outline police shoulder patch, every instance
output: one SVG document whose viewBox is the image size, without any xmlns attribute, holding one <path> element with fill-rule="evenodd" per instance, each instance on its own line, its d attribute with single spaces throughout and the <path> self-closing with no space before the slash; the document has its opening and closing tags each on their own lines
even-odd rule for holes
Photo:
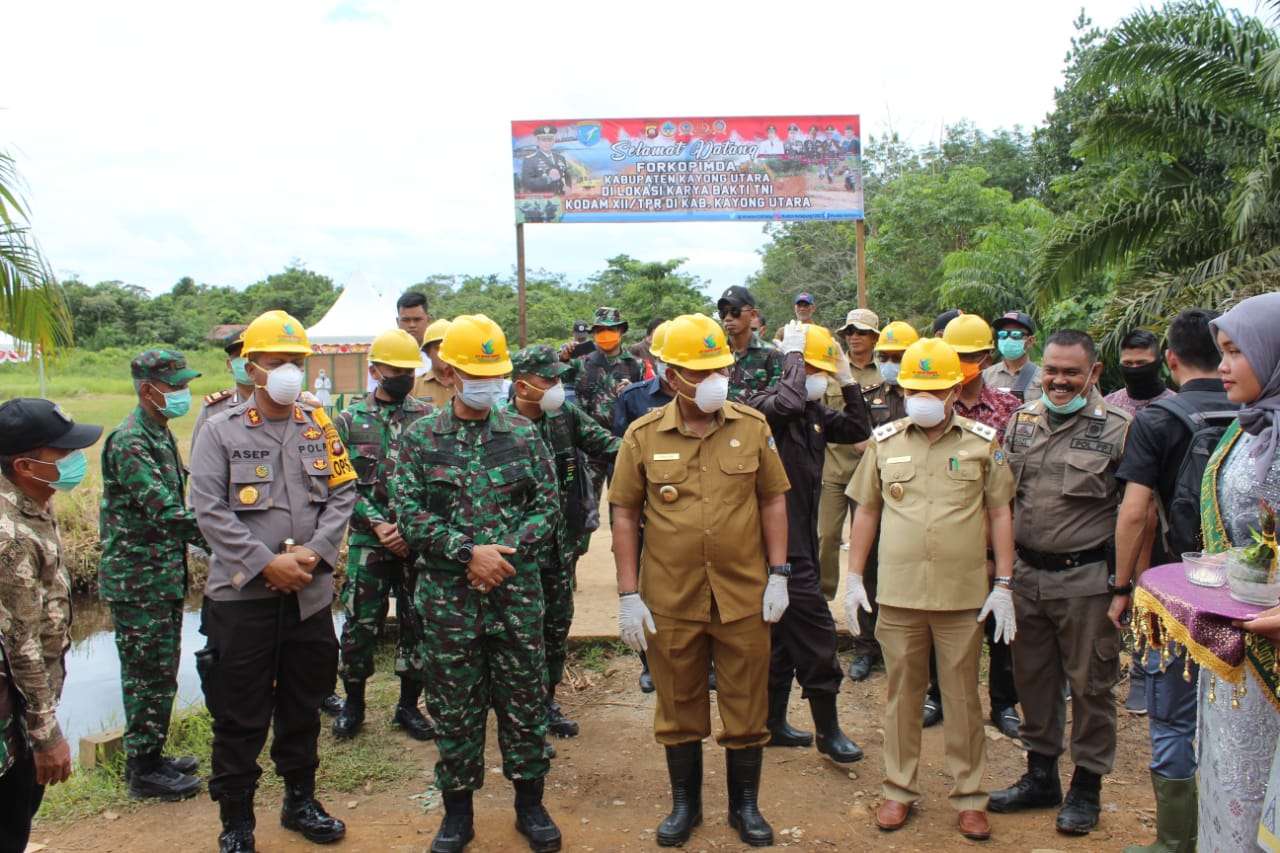
<svg viewBox="0 0 1280 853">
<path fill-rule="evenodd" d="M 204 401 L 205 405 L 213 405 L 232 396 L 235 389 L 225 389 L 205 396 Z"/>
</svg>

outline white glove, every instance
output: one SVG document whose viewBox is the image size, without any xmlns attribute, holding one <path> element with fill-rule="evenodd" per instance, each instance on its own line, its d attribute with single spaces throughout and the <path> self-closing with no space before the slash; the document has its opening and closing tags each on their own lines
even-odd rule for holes
<svg viewBox="0 0 1280 853">
<path fill-rule="evenodd" d="M 1014 641 L 1016 634 L 1016 624 L 1014 604 L 1010 589 L 1002 585 L 994 586 L 976 620 L 982 623 L 990 613 L 995 615 L 994 641 L 1010 644 Z"/>
<path fill-rule="evenodd" d="M 619 624 L 620 638 L 635 651 L 642 652 L 647 649 L 646 627 L 649 633 L 656 633 L 656 628 L 649 610 L 638 594 L 620 597 Z"/>
<path fill-rule="evenodd" d="M 787 354 L 804 351 L 808 327 L 796 319 L 786 324 L 784 328 L 781 346 L 782 353 Z"/>
<path fill-rule="evenodd" d="M 774 574 L 769 576 L 762 603 L 762 616 L 764 621 L 768 623 L 777 623 L 782 617 L 789 606 L 788 579 L 785 575 Z"/>
<path fill-rule="evenodd" d="M 303 404 L 313 409 L 322 408 L 320 400 L 316 395 L 309 391 L 303 390 L 299 395 L 298 400 Z"/>
<path fill-rule="evenodd" d="M 847 576 L 847 590 L 844 598 L 845 618 L 851 633 L 855 637 L 860 636 L 860 626 L 857 612 L 859 608 L 869 613 L 872 612 L 872 607 L 867 595 L 863 582 L 862 576 L 849 572 Z"/>
<path fill-rule="evenodd" d="M 841 386 L 847 386 L 854 383 L 851 366 L 847 356 L 844 351 L 837 347 L 835 353 L 836 370 L 835 377 Z"/>
</svg>

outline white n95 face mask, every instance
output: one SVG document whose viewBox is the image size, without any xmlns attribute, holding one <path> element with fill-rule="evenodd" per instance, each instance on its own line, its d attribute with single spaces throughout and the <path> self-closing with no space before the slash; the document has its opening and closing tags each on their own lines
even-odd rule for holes
<svg viewBox="0 0 1280 853">
<path fill-rule="evenodd" d="M 945 417 L 945 400 L 940 400 L 932 395 L 920 393 L 906 398 L 905 403 L 906 414 L 916 425 L 926 429 L 934 427 L 942 423 Z"/>
<path fill-rule="evenodd" d="M 729 382 L 727 377 L 721 374 L 712 374 L 698 384 L 695 394 L 695 403 L 700 410 L 706 413 L 714 413 L 723 407 L 727 400 L 729 388 Z"/>
<path fill-rule="evenodd" d="M 826 375 L 824 374 L 813 374 L 806 377 L 806 396 L 808 401 L 816 401 L 821 399 L 825 393 L 828 385 Z"/>
<path fill-rule="evenodd" d="M 281 406 L 287 406 L 295 403 L 302 390 L 304 375 L 302 369 L 293 363 L 286 363 L 269 371 L 265 388 L 271 400 Z"/>
<path fill-rule="evenodd" d="M 563 383 L 559 383 L 545 390 L 539 401 L 539 405 L 542 410 L 547 413 L 553 414 L 560 411 L 565 401 L 565 390 Z"/>
</svg>

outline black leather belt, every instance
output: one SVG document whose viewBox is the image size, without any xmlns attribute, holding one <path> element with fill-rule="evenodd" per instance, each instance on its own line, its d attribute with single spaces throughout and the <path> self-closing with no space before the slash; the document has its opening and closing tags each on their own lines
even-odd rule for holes
<svg viewBox="0 0 1280 853">
<path fill-rule="evenodd" d="M 1026 563 L 1037 569 L 1048 572 L 1060 572 L 1073 568 L 1107 560 L 1107 549 L 1103 547 L 1068 553 L 1049 553 L 1037 551 L 1021 545 L 1016 545 L 1018 556 Z"/>
</svg>

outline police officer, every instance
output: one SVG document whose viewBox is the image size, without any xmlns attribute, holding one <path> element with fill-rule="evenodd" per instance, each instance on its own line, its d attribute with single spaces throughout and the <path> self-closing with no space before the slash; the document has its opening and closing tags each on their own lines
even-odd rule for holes
<svg viewBox="0 0 1280 853">
<path fill-rule="evenodd" d="M 54 493 L 73 489 L 83 478 L 88 465 L 82 449 L 98 441 L 103 427 L 77 423 L 57 405 L 43 399 L 17 398 L 0 403 L 0 636 L 15 691 L 5 691 L 11 704 L 20 693 L 6 717 L 22 716 L 21 724 L 4 724 L 0 786 L 0 838 L 5 850 L 21 851 L 26 848 L 32 819 L 42 800 L 44 787 L 67 781 L 72 771 L 70 748 L 55 716 L 65 677 L 65 658 L 70 645 L 71 608 L 70 576 L 62 560 L 62 546 L 52 503 Z"/>
<path fill-rule="evenodd" d="M 139 406 L 106 438 L 101 459 L 103 486 L 99 524 L 103 553 L 99 564 L 99 594 L 111 611 L 120 663 L 125 722 L 124 747 L 127 755 L 125 779 L 129 796 L 177 800 L 192 796 L 200 789 L 195 757 L 162 758 L 177 688 L 184 600 L 187 590 L 187 545 L 205 546 L 193 512 L 186 503 L 186 472 L 168 421 L 187 415 L 191 404 L 190 381 L 199 376 L 180 351 L 167 349 L 148 350 L 133 359 L 130 367 Z"/>
<path fill-rule="evenodd" d="M 572 181 L 566 158 L 561 154 L 554 151 L 557 130 L 555 126 L 548 124 L 537 127 L 534 133 L 537 150 L 523 160 L 521 172 L 521 184 L 525 192 L 562 195 L 571 188 Z"/>
<path fill-rule="evenodd" d="M 962 377 L 959 357 L 946 342 L 925 338 L 907 347 L 898 380 L 907 391 L 907 418 L 877 428 L 848 491 L 857 504 L 852 532 L 845 610 L 850 629 L 858 632 L 858 612 L 871 610 L 861 577 L 872 542 L 881 531 L 878 636 L 885 658 L 889 686 L 885 725 L 885 781 L 876 823 L 885 832 L 901 828 L 919 795 L 918 772 L 922 726 L 919 698 L 928 682 L 930 648 L 937 653 L 944 697 L 952 711 L 945 725 L 946 753 L 955 782 L 949 799 L 959 813 L 959 830 L 967 839 L 984 840 L 991 835 L 981 783 L 985 765 L 985 745 L 978 685 L 983 619 L 994 613 L 998 635 L 1012 640 L 1016 629 L 1010 587 L 1014 555 L 1010 506 L 1014 484 L 993 428 L 953 415 Z M 988 526 L 996 557 L 995 588 L 988 593 L 986 548 Z"/>
<path fill-rule="evenodd" d="M 680 846 L 701 821 L 702 739 L 710 734 L 710 701 L 706 685 L 710 656 L 719 661 L 718 705 L 723 725 L 717 741 L 726 748 L 730 824 L 750 846 L 769 846 L 774 832 L 758 811 L 762 748 L 768 739 L 765 701 L 770 626 L 787 608 L 786 519 L 785 491 L 790 487 L 763 414 L 729 401 L 725 369 L 734 362 L 723 333 L 714 321 L 702 315 L 684 315 L 673 320 L 661 351 L 678 398 L 632 423 L 620 449 L 609 495 L 620 607 L 620 637 L 637 651 L 648 650 L 656 688 L 655 737 L 665 747 L 674 809 L 656 830 L 659 846 Z M 646 541 L 641 555 L 638 538 L 642 519 Z"/>
<path fill-rule="evenodd" d="M 1117 588 L 1109 569 L 1120 487 L 1115 475 L 1123 451 L 1129 420 L 1128 414 L 1105 403 L 1095 386 L 1101 371 L 1092 337 L 1078 330 L 1060 330 L 1049 337 L 1043 358 L 1043 397 L 1017 411 L 1003 442 L 1018 486 L 1013 509 L 1018 556 L 1014 590 L 1019 636 L 1014 648 L 1014 675 L 1024 714 L 1020 735 L 1028 750 L 1028 771 L 1014 786 L 991 794 L 990 809 L 999 812 L 1052 807 L 1063 801 L 1056 760 L 1062 752 L 1067 713 L 1062 687 L 1065 679 L 1071 690 L 1071 755 L 1075 768 L 1068 794 L 1056 820 L 1059 832 L 1084 835 L 1096 826 L 1099 817 L 1101 777 L 1112 769 L 1115 754 L 1117 713 L 1111 689 L 1119 679 L 1120 634 L 1107 616 L 1113 594 L 1127 594 L 1128 589 Z"/>
<path fill-rule="evenodd" d="M 786 716 L 792 680 L 799 681 L 814 720 L 818 751 L 841 763 L 861 760 L 864 751 L 839 729 L 836 711 L 836 699 L 842 677 L 834 621 L 820 588 L 816 518 L 825 446 L 829 442 L 852 444 L 871 437 L 860 388 L 853 379 L 848 363 L 825 328 L 793 321 L 785 327 L 781 351 L 786 355 L 782 381 L 768 390 L 748 396 L 744 402 L 764 414 L 775 437 L 791 487 L 786 496 L 788 523 L 787 557 L 791 567 L 788 588 L 791 603 L 785 615 L 772 627 L 768 721 L 772 746 L 807 746 L 814 741 L 809 733 L 796 730 L 787 723 Z M 841 385 L 844 405 L 840 411 L 829 409 L 821 403 L 831 376 Z"/>
<path fill-rule="evenodd" d="M 448 319 L 438 319 L 425 328 L 421 345 L 421 350 L 428 360 L 429 364 L 426 370 L 420 368 L 412 391 L 413 397 L 436 408 L 444 407 L 453 397 L 453 390 L 438 379 L 443 369 L 443 365 L 438 356 L 439 347 L 450 324 Z"/>
<path fill-rule="evenodd" d="M 400 696 L 391 723 L 419 741 L 433 738 L 434 730 L 417 706 L 423 687 L 420 626 L 412 608 L 412 593 L 416 575 L 412 553 L 398 531 L 390 510 L 387 488 L 403 434 L 418 419 L 433 410 L 431 405 L 408 395 L 423 360 L 417 343 L 409 333 L 397 328 L 377 335 L 369 351 L 369 375 L 378 387 L 338 415 L 335 425 L 356 471 L 358 494 L 349 526 L 347 568 L 342 597 L 345 618 L 340 643 L 341 660 L 339 668 L 346 694 L 345 708 L 333 723 L 333 734 L 341 739 L 355 736 L 365 717 L 365 681 L 373 674 L 375 649 L 387 608 L 388 595 L 395 595 L 397 605 L 398 641 L 394 667 L 400 682 Z"/>
<path fill-rule="evenodd" d="M 762 340 L 752 328 L 752 321 L 757 317 L 754 297 L 746 287 L 733 286 L 726 289 L 717 302 L 717 311 L 734 355 L 734 364 L 730 372 L 730 399 L 738 401 L 747 394 L 764 390 L 773 385 L 781 378 L 783 370 L 782 355 L 777 349 Z"/>
<path fill-rule="evenodd" d="M 244 353 L 256 391 L 249 400 L 208 420 L 193 452 L 191 486 L 198 524 L 212 551 L 201 622 L 208 644 L 197 656 L 207 705 L 213 718 L 212 774 L 209 792 L 219 804 L 223 829 L 219 839 L 222 853 L 254 851 L 253 795 L 261 770 L 256 760 L 275 719 L 271 757 L 286 786 L 280 824 L 318 844 L 337 840 L 345 834 L 345 824 L 327 814 L 314 795 L 319 721 L 317 712 L 335 682 L 338 650 L 330 608 L 333 598 L 333 569 L 357 494 L 345 447 L 321 410 L 309 411 L 299 404 L 305 359 L 310 352 L 303 324 L 283 311 L 271 311 L 257 317 L 245 331 Z"/>
<path fill-rule="evenodd" d="M 905 397 L 897 379 L 904 352 L 908 346 L 920 338 L 916 329 L 903 321 L 894 321 L 884 326 L 874 348 L 877 366 L 882 381 L 863 388 L 863 396 L 872 428 L 877 427 L 905 417 Z M 879 532 L 867 555 L 863 575 L 863 582 L 872 608 L 868 611 L 860 610 L 857 615 L 860 631 L 852 632 L 854 656 L 847 672 L 852 681 L 865 681 L 869 676 L 872 668 L 882 660 L 879 644 L 875 637 L 875 629 L 878 606 L 876 602 L 877 595 Z"/>
<path fill-rule="evenodd" d="M 560 850 L 561 834 L 542 804 L 548 761 L 543 748 L 547 724 L 542 582 L 539 569 L 543 553 L 554 545 L 560 510 L 553 463 L 534 425 L 503 407 L 503 377 L 512 367 L 503 330 L 485 315 L 464 315 L 453 319 L 438 353 L 447 366 L 440 379 L 456 389 L 452 403 L 419 420 L 403 438 L 390 496 L 402 538 L 423 558 L 414 604 L 423 624 L 427 706 L 436 723 L 439 755 L 434 779 L 442 792 L 445 816 L 430 849 L 435 853 L 457 853 L 473 838 L 473 793 L 484 784 L 485 725 L 489 708 L 495 709 L 505 774 L 515 786 L 516 825 L 534 851 Z"/>
<path fill-rule="evenodd" d="M 226 366 L 234 381 L 233 387 L 207 395 L 203 399 L 203 404 L 194 424 L 191 446 L 193 449 L 200 430 L 206 421 L 213 415 L 237 406 L 253 395 L 254 387 L 246 372 L 247 359 L 242 356 L 244 336 L 242 331 L 237 337 L 223 348 L 227 355 Z"/>
<path fill-rule="evenodd" d="M 602 428 L 573 404 L 565 403 L 562 377 L 570 370 L 549 344 L 524 348 L 512 356 L 514 389 L 508 408 L 534 423 L 554 462 L 562 511 L 555 533 L 555 540 L 545 551 L 541 567 L 542 589 L 545 603 L 544 634 L 547 681 L 547 728 L 558 737 L 575 737 L 579 732 L 579 724 L 565 716 L 555 697 L 557 687 L 562 680 L 574 607 L 572 581 L 577 560 L 577 526 L 591 507 L 583 506 L 574 479 L 586 473 L 580 469 L 579 460 L 590 456 L 611 461 L 616 454 L 620 439 Z"/>
<path fill-rule="evenodd" d="M 984 370 L 984 380 L 994 387 L 1007 390 L 1021 401 L 1033 402 L 1042 396 L 1042 379 L 1040 367 L 1030 360 L 1030 352 L 1035 344 L 1035 329 L 1031 318 L 1023 312 L 1011 311 L 995 319 L 991 324 L 996 336 L 996 347 L 1002 357 L 1000 361 Z"/>
</svg>

